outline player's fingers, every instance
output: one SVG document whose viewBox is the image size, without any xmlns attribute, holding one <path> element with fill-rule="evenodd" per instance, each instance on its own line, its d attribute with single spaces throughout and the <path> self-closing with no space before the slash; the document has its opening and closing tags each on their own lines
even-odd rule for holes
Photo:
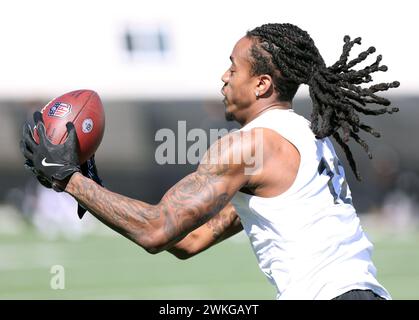
<svg viewBox="0 0 419 320">
<path fill-rule="evenodd" d="M 40 142 L 42 141 L 43 144 L 47 144 L 50 143 L 49 139 L 47 138 L 46 131 L 43 119 L 42 117 L 42 113 L 38 111 L 36 111 L 33 115 L 34 120 L 37 130 Z"/>
<path fill-rule="evenodd" d="M 43 122 L 39 121 L 36 123 L 36 127 L 39 138 L 40 144 L 42 143 L 42 144 L 46 145 L 50 143 L 50 142 L 46 134 L 46 130 Z"/>
<path fill-rule="evenodd" d="M 35 141 L 33 137 L 33 133 L 31 127 L 28 123 L 25 123 L 23 127 L 23 130 L 22 135 L 23 141 L 30 149 L 32 151 L 37 147 L 37 143 Z"/>
<path fill-rule="evenodd" d="M 44 123 L 42 116 L 42 113 L 38 111 L 35 111 L 33 115 L 33 118 L 36 126 L 38 122 L 40 122 Z"/>
<path fill-rule="evenodd" d="M 25 169 L 30 170 L 28 171 L 34 172 L 34 166 L 32 160 L 29 160 L 27 159 L 24 164 Z"/>
<path fill-rule="evenodd" d="M 68 135 L 67 139 L 65 143 L 67 144 L 67 143 L 71 145 L 76 145 L 78 144 L 78 140 L 76 130 L 73 123 L 71 122 L 67 122 L 66 126 Z"/>
<path fill-rule="evenodd" d="M 33 154 L 31 150 L 27 147 L 26 143 L 22 140 L 20 142 L 20 150 L 22 154 L 23 154 L 26 159 L 33 160 Z"/>
<path fill-rule="evenodd" d="M 24 164 L 25 169 L 29 171 L 37 177 L 38 179 L 39 180 L 37 171 L 35 170 L 33 162 L 30 160 L 26 160 Z"/>
</svg>

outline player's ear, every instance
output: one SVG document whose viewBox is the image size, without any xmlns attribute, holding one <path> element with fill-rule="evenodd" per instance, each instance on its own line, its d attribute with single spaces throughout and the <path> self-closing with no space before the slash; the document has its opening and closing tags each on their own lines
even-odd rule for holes
<svg viewBox="0 0 419 320">
<path fill-rule="evenodd" d="M 261 96 L 265 94 L 271 90 L 272 88 L 273 90 L 273 81 L 271 76 L 267 74 L 265 74 L 258 76 L 258 80 L 256 88 L 257 93 L 258 91 L 258 96 Z"/>
</svg>

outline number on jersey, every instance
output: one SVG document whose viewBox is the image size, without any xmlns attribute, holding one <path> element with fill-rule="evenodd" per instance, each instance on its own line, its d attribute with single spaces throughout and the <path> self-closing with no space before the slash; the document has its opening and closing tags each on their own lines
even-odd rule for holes
<svg viewBox="0 0 419 320">
<path fill-rule="evenodd" d="M 329 176 L 328 185 L 330 192 L 334 199 L 334 203 L 337 204 L 341 203 L 352 204 L 352 200 L 350 196 L 347 195 L 348 191 L 348 185 L 345 178 L 341 173 L 340 167 L 342 166 L 338 158 L 333 158 L 333 171 L 326 159 L 323 156 L 318 167 L 318 171 L 319 175 L 324 174 Z"/>
</svg>

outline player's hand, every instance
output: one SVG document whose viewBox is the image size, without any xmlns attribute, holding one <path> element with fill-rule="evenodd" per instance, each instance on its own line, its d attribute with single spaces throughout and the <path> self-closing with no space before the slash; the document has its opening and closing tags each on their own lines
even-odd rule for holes
<svg viewBox="0 0 419 320">
<path fill-rule="evenodd" d="M 91 179 L 103 187 L 103 182 L 101 178 L 99 177 L 97 169 L 95 162 L 95 155 L 92 156 L 92 157 L 83 164 L 81 166 L 81 171 L 84 176 L 89 178 Z M 81 220 L 83 216 L 87 210 L 80 204 L 78 204 L 78 215 Z"/>
<path fill-rule="evenodd" d="M 50 142 L 46 135 L 46 132 L 41 113 L 38 111 L 34 113 L 34 119 L 39 138 L 39 145 L 35 142 L 30 125 L 26 123 L 23 128 L 22 139 L 20 143 L 20 149 L 24 156 L 28 160 L 26 163 L 28 167 L 32 166 L 32 170 L 40 182 L 46 186 L 50 186 L 56 191 L 63 191 L 69 179 L 73 173 L 81 171 L 78 156 L 78 141 L 74 125 L 70 122 L 66 124 L 67 127 L 68 137 L 64 144 L 56 145 Z"/>
<path fill-rule="evenodd" d="M 26 160 L 25 164 L 24 162 L 24 167 L 28 170 L 32 172 L 41 184 L 42 185 L 47 188 L 52 188 L 52 183 L 46 178 L 42 176 L 37 173 L 31 160 Z"/>
</svg>

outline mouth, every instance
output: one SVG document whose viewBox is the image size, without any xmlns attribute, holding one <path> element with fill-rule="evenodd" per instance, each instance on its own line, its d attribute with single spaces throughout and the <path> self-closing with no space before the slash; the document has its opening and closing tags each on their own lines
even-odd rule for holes
<svg viewBox="0 0 419 320">
<path fill-rule="evenodd" d="M 226 107 L 227 105 L 227 100 L 226 95 L 224 89 L 226 87 L 222 87 L 220 91 L 223 97 L 224 97 L 222 101 L 223 102 Z"/>
</svg>

